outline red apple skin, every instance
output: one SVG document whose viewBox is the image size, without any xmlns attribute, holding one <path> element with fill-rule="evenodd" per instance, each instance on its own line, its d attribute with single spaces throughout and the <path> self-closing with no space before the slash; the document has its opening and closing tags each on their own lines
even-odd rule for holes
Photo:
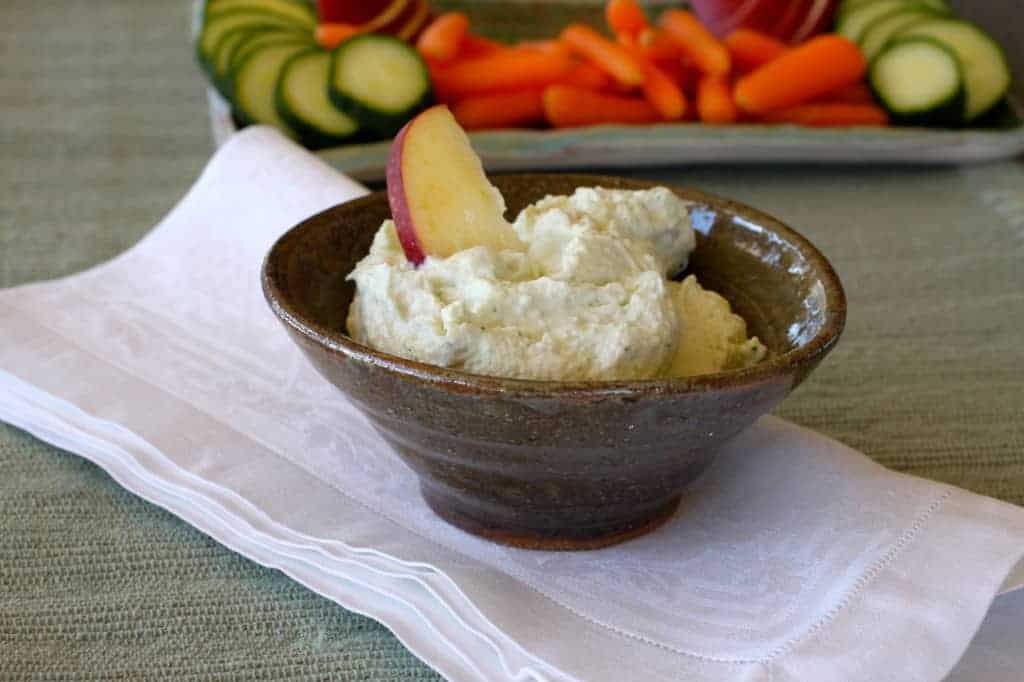
<svg viewBox="0 0 1024 682">
<path fill-rule="evenodd" d="M 410 0 L 402 11 L 385 24 L 382 25 L 378 32 L 386 33 L 397 36 L 398 34 L 416 12 L 417 8 L 417 4 L 416 0 Z"/>
<path fill-rule="evenodd" d="M 402 169 L 403 147 L 408 132 L 416 123 L 418 117 L 413 119 L 402 128 L 392 142 L 386 167 L 386 183 L 388 200 L 399 241 L 408 260 L 417 266 L 425 260 L 426 255 L 416 235 L 411 213 L 407 204 Z"/>
<path fill-rule="evenodd" d="M 362 24 L 369 21 L 379 14 L 390 2 L 390 0 L 360 0 L 356 1 L 348 0 L 317 0 L 318 15 L 320 23 L 337 23 Z"/>
<path fill-rule="evenodd" d="M 411 11 L 402 25 L 392 33 L 403 40 L 410 42 L 414 42 L 418 36 L 427 25 L 431 18 L 431 12 L 427 0 L 414 0 L 411 4 Z"/>
<path fill-rule="evenodd" d="M 799 43 L 827 29 L 831 23 L 838 0 L 693 0 L 694 10 L 711 31 L 721 38 L 740 26 L 760 31 L 790 43 Z"/>
<path fill-rule="evenodd" d="M 405 23 L 407 19 L 415 9 L 416 4 L 414 0 L 391 0 L 373 19 L 361 26 L 366 32 L 395 34 Z"/>
</svg>

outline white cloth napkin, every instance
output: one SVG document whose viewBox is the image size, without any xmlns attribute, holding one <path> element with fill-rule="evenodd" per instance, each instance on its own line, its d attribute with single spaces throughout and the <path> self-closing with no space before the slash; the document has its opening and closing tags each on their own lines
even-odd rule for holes
<svg viewBox="0 0 1024 682">
<path fill-rule="evenodd" d="M 413 476 L 342 396 L 314 372 L 265 306 L 259 284 L 260 263 L 272 242 L 296 221 L 366 191 L 267 128 L 244 130 L 219 151 L 188 195 L 144 240 L 110 263 L 67 279 L 0 291 L 0 418 L 100 464 L 125 487 L 171 511 L 233 549 L 261 563 L 278 568 L 320 593 L 383 622 L 417 655 L 452 680 L 939 680 L 951 672 L 978 630 L 996 594 L 1024 584 L 1024 509 L 929 481 L 890 472 L 842 445 L 778 419 L 766 418 L 736 440 L 686 495 L 677 517 L 652 534 L 609 549 L 574 553 L 533 552 L 490 544 L 443 524 L 421 503 Z M 1008 657 L 1004 626 L 1024 610 L 1020 599 L 1000 609 L 984 644 L 992 654 L 966 657 L 956 675 L 1022 673 L 1024 661 Z"/>
</svg>

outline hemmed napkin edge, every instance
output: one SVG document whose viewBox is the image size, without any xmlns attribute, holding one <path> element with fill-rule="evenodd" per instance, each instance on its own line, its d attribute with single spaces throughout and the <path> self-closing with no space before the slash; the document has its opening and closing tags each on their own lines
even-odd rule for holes
<svg viewBox="0 0 1024 682">
<path fill-rule="evenodd" d="M 494 676 L 483 674 L 464 652 L 441 636 L 424 639 L 421 631 L 409 621 L 412 617 L 426 618 L 421 614 L 411 613 L 416 607 L 407 605 L 404 613 L 378 608 L 380 602 L 362 603 L 359 589 L 338 592 L 333 581 L 339 578 L 349 583 L 356 582 L 349 576 L 327 571 L 300 558 L 290 558 L 263 543 L 256 542 L 217 517 L 225 513 L 196 513 L 204 504 L 196 504 L 197 498 L 207 502 L 204 495 L 194 492 L 169 492 L 160 488 L 172 485 L 154 475 L 130 455 L 112 456 L 99 447 L 84 447 L 79 440 L 60 435 L 64 431 L 78 429 L 61 420 L 61 430 L 46 427 L 34 420 L 17 416 L 12 410 L 4 409 L 4 401 L 0 399 L 0 419 L 55 446 L 82 457 L 102 468 L 123 488 L 149 502 L 175 515 L 232 550 L 259 564 L 281 571 L 313 591 L 329 598 L 345 608 L 380 622 L 389 630 L 415 655 L 453 682 L 468 680 L 494 681 Z M 523 669 L 502 678 L 517 682 L 556 680 L 578 682 L 576 678 L 536 658 L 538 669 L 546 669 L 559 677 L 547 677 L 539 670 Z M 451 654 L 436 646 L 437 641 L 443 641 L 464 662 L 461 667 L 453 665 Z M 374 594 L 395 601 L 402 600 L 377 588 Z M 29 389 L 49 399 L 61 400 L 35 387 Z M 133 465 L 151 476 L 153 480 L 132 471 Z M 438 600 L 436 605 L 445 610 L 448 605 Z M 441 635 L 435 628 L 427 628 L 436 635 Z M 467 669 L 476 669 L 478 674 L 471 674 Z M 85 415 L 98 423 L 104 421 Z M 0 369 L 0 379 L 7 373 Z M 364 591 L 370 586 L 362 584 Z M 44 417 L 55 418 L 47 413 Z"/>
<path fill-rule="evenodd" d="M 769 681 L 815 679 L 823 669 L 841 672 L 839 679 L 862 679 L 866 671 L 879 669 L 867 661 L 902 660 L 909 664 L 900 671 L 899 680 L 928 682 L 946 678 L 965 653 L 996 597 L 1008 583 L 1013 584 L 1016 572 L 1024 566 L 1024 509 L 951 486 L 925 522 L 903 549 L 903 561 L 887 563 L 848 599 L 848 603 L 829 622 L 812 629 L 777 656 L 761 664 Z M 942 624 L 968 622 L 971 636 L 955 643 L 942 635 Z M 841 643 L 852 641 L 862 642 L 870 656 L 852 659 Z M 919 609 L 899 609 L 900 596 L 909 593 L 918 595 Z M 937 570 L 908 575 L 904 566 L 937 566 Z M 883 636 L 876 624 L 886 623 L 885 633 L 905 633 L 902 637 Z M 949 536 L 963 539 L 954 548 L 942 540 Z M 970 598 L 977 593 L 992 595 L 985 601 Z M 829 650 L 831 641 L 838 645 Z"/>
</svg>

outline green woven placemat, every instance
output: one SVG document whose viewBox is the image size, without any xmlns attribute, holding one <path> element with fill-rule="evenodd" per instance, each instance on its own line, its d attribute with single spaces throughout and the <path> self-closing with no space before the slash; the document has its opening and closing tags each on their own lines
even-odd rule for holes
<svg viewBox="0 0 1024 682">
<path fill-rule="evenodd" d="M 1024 326 L 1024 175 L 1015 164 L 966 169 L 704 168 L 641 174 L 700 187 L 764 207 L 808 234 L 833 259 L 849 291 L 849 329 L 836 351 L 779 413 L 839 438 L 888 465 L 1024 504 L 1024 348 L 1019 333 Z M 384 629 L 309 592 L 278 573 L 243 560 L 171 516 L 123 491 L 98 468 L 0 424 L 0 679 L 185 679 L 348 680 L 437 679 Z M 186 190 L 212 152 L 201 83 L 186 42 L 188 2 L 14 0 L 5 4 L 0 32 L 0 286 L 65 275 L 109 258 L 137 240 Z M 471 10 L 490 33 L 510 37 L 544 35 L 529 22 L 561 23 L 570 13 L 550 3 L 534 3 L 530 20 L 506 21 L 492 2 Z"/>
<path fill-rule="evenodd" d="M 128 494 L 97 467 L 0 423 L 0 680 L 439 680 L 383 627 L 314 594 L 277 572 L 244 560 L 167 513 Z M 188 3 L 122 0 L 51 2 L 19 0 L 5 3 L 0 24 L 0 278 L 0 287 L 69 274 L 114 256 L 135 241 L 174 205 L 201 170 L 212 151 L 201 82 L 186 40 Z"/>
</svg>

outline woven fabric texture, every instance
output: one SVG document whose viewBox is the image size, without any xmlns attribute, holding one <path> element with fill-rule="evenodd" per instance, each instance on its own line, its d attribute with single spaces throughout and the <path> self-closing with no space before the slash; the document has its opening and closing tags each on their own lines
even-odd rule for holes
<svg viewBox="0 0 1024 682">
<path fill-rule="evenodd" d="M 960 169 L 823 167 L 693 168 L 632 173 L 722 193 L 772 212 L 809 236 L 831 257 L 847 288 L 851 311 L 845 337 L 821 369 L 778 411 L 781 415 L 844 441 L 889 466 L 1024 505 L 1024 232 L 1024 174 L 1016 162 Z M 97 467 L 0 424 L 0 679 L 78 680 L 105 679 L 425 680 L 437 678 L 381 626 L 312 594 L 275 571 L 243 560 L 165 512 L 126 493 Z M 186 40 L 189 2 L 8 0 L 0 31 L 0 286 L 66 275 L 114 256 L 137 240 L 184 193 L 211 153 L 202 85 Z M 571 12 L 552 3 L 532 3 L 526 18 L 506 23 L 492 1 L 479 11 L 497 33 L 564 22 Z M 998 22 L 999 3 L 977 3 L 978 18 L 1004 32 L 1019 22 Z"/>
</svg>

